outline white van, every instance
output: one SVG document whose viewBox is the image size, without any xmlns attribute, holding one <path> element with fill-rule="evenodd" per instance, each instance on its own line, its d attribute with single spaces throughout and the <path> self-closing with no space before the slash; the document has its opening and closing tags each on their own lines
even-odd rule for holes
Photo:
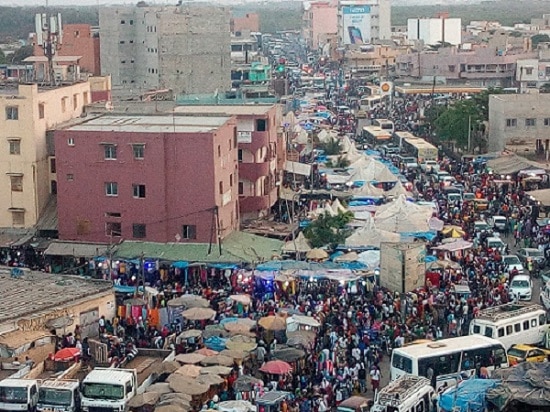
<svg viewBox="0 0 550 412">
<path fill-rule="evenodd" d="M 0 411 L 35 411 L 38 401 L 38 381 L 30 379 L 20 379 L 8 378 L 0 381 Z"/>
<path fill-rule="evenodd" d="M 539 304 L 516 304 L 511 303 L 498 306 L 482 309 L 477 316 L 471 321 L 469 335 L 480 334 L 498 340 L 507 348 L 515 344 L 530 344 L 535 345 L 544 341 L 549 327 L 546 318 L 546 312 Z"/>
<path fill-rule="evenodd" d="M 432 403 L 435 396 L 435 391 L 430 382 L 427 378 L 406 374 L 391 382 L 375 394 L 374 404 L 369 412 L 384 412 L 388 411 L 399 412 L 408 412 L 413 411 L 424 412 L 432 410 Z"/>
<path fill-rule="evenodd" d="M 488 237 L 486 240 L 487 247 L 493 249 L 493 250 L 497 250 L 502 254 L 503 252 L 504 254 L 507 247 L 506 243 L 504 243 L 500 237 L 499 237 L 493 236 L 495 237 Z"/>
</svg>

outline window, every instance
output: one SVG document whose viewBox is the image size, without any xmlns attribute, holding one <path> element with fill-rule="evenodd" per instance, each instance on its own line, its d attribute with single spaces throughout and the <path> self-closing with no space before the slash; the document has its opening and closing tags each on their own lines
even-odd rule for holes
<svg viewBox="0 0 550 412">
<path fill-rule="evenodd" d="M 57 194 L 57 181 L 55 180 L 51 180 L 50 183 L 50 193 L 53 194 Z"/>
<path fill-rule="evenodd" d="M 56 173 L 56 159 L 54 158 L 50 158 L 50 173 Z"/>
<path fill-rule="evenodd" d="M 105 185 L 105 192 L 106 196 L 118 196 L 118 186 L 117 182 L 106 182 Z"/>
<path fill-rule="evenodd" d="M 448 68 L 449 72 L 455 72 L 455 67 L 456 69 L 455 65 L 449 65 Z"/>
<path fill-rule="evenodd" d="M 239 182 L 238 187 L 238 194 L 240 195 L 244 195 L 244 182 Z"/>
<path fill-rule="evenodd" d="M 475 334 L 479 334 L 481 330 L 480 326 L 478 325 L 474 325 L 473 328 L 473 333 Z"/>
<path fill-rule="evenodd" d="M 77 223 L 77 227 L 76 232 L 77 230 L 77 235 L 86 235 L 90 233 L 91 231 L 91 221 L 87 219 L 78 219 Z"/>
<path fill-rule="evenodd" d="M 45 105 L 42 103 L 41 102 L 38 106 L 39 114 L 39 119 L 44 119 L 45 117 Z"/>
<path fill-rule="evenodd" d="M 75 146 L 74 138 L 68 138 L 67 141 L 68 146 Z"/>
<path fill-rule="evenodd" d="M 533 328 L 537 327 L 537 319 L 531 319 L 531 327 Z"/>
<path fill-rule="evenodd" d="M 66 180 L 69 181 L 73 181 L 74 179 L 74 175 L 72 174 L 67 174 L 66 176 Z"/>
<path fill-rule="evenodd" d="M 539 325 L 541 326 L 545 324 L 546 324 L 547 320 L 546 322 L 546 317 L 543 313 L 542 315 L 539 315 Z"/>
<path fill-rule="evenodd" d="M 529 321 L 527 320 L 528 321 L 524 321 L 523 324 L 523 330 L 526 331 L 524 330 L 529 330 Z"/>
<path fill-rule="evenodd" d="M 20 210 L 16 211 L 12 211 L 12 225 L 15 226 L 24 226 L 25 224 L 25 212 L 23 211 L 18 211 Z"/>
<path fill-rule="evenodd" d="M 73 110 L 76 110 L 78 106 L 78 94 L 74 94 L 73 97 Z"/>
<path fill-rule="evenodd" d="M 120 23 L 122 25 L 126 24 L 125 23 L 125 20 L 121 20 Z"/>
<path fill-rule="evenodd" d="M 16 139 L 11 139 L 13 140 L 9 140 L 9 147 L 10 155 L 20 155 L 21 153 L 20 140 Z"/>
<path fill-rule="evenodd" d="M 240 164 L 243 160 L 243 153 L 242 149 L 239 149 L 238 152 L 238 161 Z"/>
<path fill-rule="evenodd" d="M 182 236 L 185 239 L 196 239 L 196 226 L 194 225 L 183 225 Z"/>
<path fill-rule="evenodd" d="M 515 324 L 514 325 L 514 332 L 518 333 L 521 332 L 521 324 L 519 323 Z"/>
<path fill-rule="evenodd" d="M 256 119 L 256 131 L 259 132 L 265 132 L 267 129 L 267 123 L 265 119 Z"/>
<path fill-rule="evenodd" d="M 5 110 L 6 110 L 6 120 L 18 120 L 18 106 L 7 106 Z"/>
<path fill-rule="evenodd" d="M 506 328 L 506 334 L 507 336 L 512 335 L 513 331 L 512 333 L 513 328 L 512 330 L 512 325 L 507 325 Z"/>
<path fill-rule="evenodd" d="M 550 76 L 550 66 L 546 66 L 548 67 L 545 67 L 545 74 L 546 76 Z"/>
<path fill-rule="evenodd" d="M 61 100 L 61 109 L 64 114 L 66 112 L 67 100 L 68 98 L 67 97 L 63 97 Z"/>
<path fill-rule="evenodd" d="M 516 127 L 517 125 L 517 119 L 513 118 L 508 118 L 510 119 L 506 119 L 506 126 L 509 127 Z"/>
<path fill-rule="evenodd" d="M 534 118 L 526 118 L 525 121 L 525 126 L 528 127 L 532 127 L 536 126 L 536 119 Z"/>
<path fill-rule="evenodd" d="M 12 175 L 11 177 L 10 175 L 11 187 L 11 191 L 16 192 L 22 192 L 23 190 L 23 176 L 21 175 L 15 175 L 17 176 Z"/>
<path fill-rule="evenodd" d="M 394 354 L 392 357 L 392 366 L 403 371 L 407 373 L 412 373 L 412 361 L 411 359 L 404 356 L 398 354 Z"/>
<path fill-rule="evenodd" d="M 233 187 L 233 174 L 230 174 L 229 179 L 229 186 L 232 187 Z"/>
<path fill-rule="evenodd" d="M 224 190 L 223 186 L 223 182 L 221 180 L 219 183 L 219 194 L 223 194 L 224 193 L 223 188 Z"/>
<path fill-rule="evenodd" d="M 498 337 L 504 337 L 505 333 L 504 332 L 504 328 L 499 328 L 498 331 Z"/>
<path fill-rule="evenodd" d="M 104 216 L 108 218 L 121 218 L 121 213 L 117 212 L 105 212 Z"/>
<path fill-rule="evenodd" d="M 133 238 L 136 238 L 141 239 L 146 237 L 146 225 L 144 224 L 133 224 Z"/>
<path fill-rule="evenodd" d="M 140 159 L 138 160 L 144 159 L 144 153 L 145 145 L 143 144 L 133 144 L 132 147 L 133 147 L 133 151 L 134 159 Z"/>
<path fill-rule="evenodd" d="M 493 336 L 493 328 L 488 326 L 485 326 L 484 336 L 492 338 Z"/>
<path fill-rule="evenodd" d="M 133 20 L 129 20 L 129 24 L 132 25 L 134 24 L 134 21 Z"/>
<path fill-rule="evenodd" d="M 218 153 L 218 157 L 221 157 L 221 145 L 218 145 L 217 149 Z"/>
<path fill-rule="evenodd" d="M 136 198 L 145 198 L 146 196 L 146 190 L 145 185 L 141 184 L 133 184 L 133 197 Z"/>
<path fill-rule="evenodd" d="M 121 223 L 119 222 L 106 222 L 105 227 L 105 234 L 108 236 L 121 236 L 122 232 L 121 227 Z"/>
<path fill-rule="evenodd" d="M 104 146 L 104 156 L 105 160 L 116 160 L 117 158 L 117 149 L 116 145 L 111 144 L 107 144 L 105 145 Z"/>
<path fill-rule="evenodd" d="M 83 104 L 88 104 L 88 92 L 84 92 L 83 95 Z"/>
<path fill-rule="evenodd" d="M 529 67 L 525 67 L 525 71 L 526 75 L 532 75 L 533 71 L 533 68 Z"/>
</svg>

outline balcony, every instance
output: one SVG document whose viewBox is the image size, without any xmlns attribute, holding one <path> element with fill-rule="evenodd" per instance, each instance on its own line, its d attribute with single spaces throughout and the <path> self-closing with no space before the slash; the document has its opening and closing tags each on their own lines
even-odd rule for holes
<svg viewBox="0 0 550 412">
<path fill-rule="evenodd" d="M 269 209 L 274 205 L 277 199 L 277 190 L 275 187 L 270 194 L 262 196 L 240 197 L 239 201 L 239 205 L 241 214 L 251 213 L 258 212 Z"/>
<path fill-rule="evenodd" d="M 269 176 L 270 172 L 270 163 L 268 160 L 267 162 L 257 163 L 239 163 L 239 177 L 245 180 L 251 181 L 252 182 L 256 182 L 260 177 Z"/>
<path fill-rule="evenodd" d="M 474 71 L 468 72 L 460 72 L 460 78 L 467 79 L 489 79 L 496 78 L 500 79 L 505 78 L 515 77 L 515 73 L 512 69 L 511 71 L 497 72 Z"/>
</svg>

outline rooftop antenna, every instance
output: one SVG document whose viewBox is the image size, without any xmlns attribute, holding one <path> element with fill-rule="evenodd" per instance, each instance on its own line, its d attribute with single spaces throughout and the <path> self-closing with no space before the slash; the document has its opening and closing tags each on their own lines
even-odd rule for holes
<svg viewBox="0 0 550 412">
<path fill-rule="evenodd" d="M 37 14 L 35 16 L 36 40 L 38 45 L 42 48 L 48 63 L 47 70 L 47 76 L 49 79 L 51 86 L 55 86 L 55 75 L 53 63 L 54 56 L 61 46 L 63 33 L 62 32 L 62 22 L 60 13 L 54 14 L 49 14 L 48 0 L 46 0 L 46 12 Z"/>
</svg>

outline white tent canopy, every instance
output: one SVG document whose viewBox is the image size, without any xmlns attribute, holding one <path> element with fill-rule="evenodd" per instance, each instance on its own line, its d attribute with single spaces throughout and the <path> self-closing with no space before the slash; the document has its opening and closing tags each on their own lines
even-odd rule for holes
<svg viewBox="0 0 550 412">
<path fill-rule="evenodd" d="M 308 241 L 305 237 L 301 231 L 294 240 L 287 241 L 283 247 L 283 252 L 301 253 L 305 253 L 312 249 Z"/>
<path fill-rule="evenodd" d="M 378 188 L 374 186 L 369 182 L 367 182 L 361 187 L 353 191 L 354 196 L 360 197 L 361 196 L 369 196 L 380 197 L 384 195 L 384 193 L 383 189 Z"/>
<path fill-rule="evenodd" d="M 380 247 L 381 242 L 399 242 L 401 238 L 399 234 L 376 228 L 375 224 L 371 221 L 366 225 L 359 229 L 345 240 L 345 246 L 356 247 Z"/>
<path fill-rule="evenodd" d="M 401 195 L 403 195 L 407 197 L 412 197 L 412 193 L 407 191 L 400 181 L 397 181 L 396 185 L 391 189 L 385 192 L 385 195 L 389 197 L 397 197 Z"/>
<path fill-rule="evenodd" d="M 332 204 L 332 209 L 336 214 L 340 213 L 344 213 L 348 211 L 341 203 L 339 199 L 337 198 Z"/>
</svg>

